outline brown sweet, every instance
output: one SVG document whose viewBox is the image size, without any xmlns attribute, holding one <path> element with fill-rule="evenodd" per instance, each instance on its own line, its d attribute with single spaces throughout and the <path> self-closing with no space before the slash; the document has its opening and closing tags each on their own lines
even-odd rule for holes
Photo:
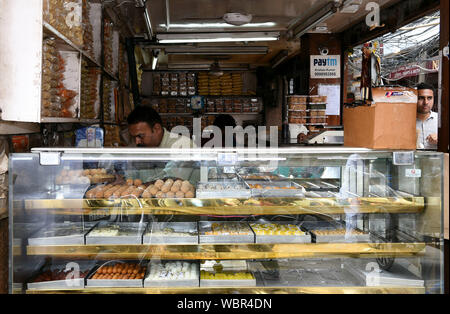
<svg viewBox="0 0 450 314">
<path fill-rule="evenodd" d="M 181 192 L 183 191 L 179 191 L 175 194 L 176 198 L 184 198 L 185 197 L 185 193 Z"/>
<path fill-rule="evenodd" d="M 180 191 L 181 187 L 181 185 L 177 184 L 173 184 L 173 185 L 170 190 L 171 192 L 176 193 L 179 191 Z"/>
<path fill-rule="evenodd" d="M 154 183 L 155 187 L 160 188 L 164 185 L 164 181 L 160 179 L 159 179 Z"/>
<path fill-rule="evenodd" d="M 193 191 L 189 191 L 183 195 L 187 198 L 194 198 L 194 196 L 195 196 Z"/>
<path fill-rule="evenodd" d="M 161 192 L 165 193 L 170 191 L 171 187 L 171 186 L 166 184 L 161 187 Z"/>
</svg>

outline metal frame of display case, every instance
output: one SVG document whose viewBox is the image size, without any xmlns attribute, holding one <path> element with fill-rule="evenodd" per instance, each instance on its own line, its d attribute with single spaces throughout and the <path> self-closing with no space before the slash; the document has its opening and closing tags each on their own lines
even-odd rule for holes
<svg viewBox="0 0 450 314">
<path fill-rule="evenodd" d="M 232 216 L 317 215 L 334 217 L 347 214 L 349 206 L 357 204 L 358 212 L 364 221 L 372 221 L 371 215 L 383 214 L 382 222 L 397 216 L 407 217 L 416 216 L 426 220 L 429 211 L 436 213 L 442 212 L 441 198 L 423 188 L 418 195 L 403 194 L 395 197 L 363 197 L 357 194 L 347 198 L 327 197 L 256 198 L 172 199 L 78 199 L 10 198 L 10 218 L 15 214 L 38 215 L 51 215 L 65 217 L 100 217 L 106 215 L 167 215 L 201 217 L 209 214 L 218 217 Z M 341 243 L 229 243 L 215 244 L 203 243 L 183 245 L 172 244 L 94 245 L 49 245 L 35 246 L 22 244 L 22 248 L 13 246 L 11 257 L 11 266 L 14 258 L 47 258 L 73 260 L 82 259 L 103 261 L 108 260 L 143 260 L 155 258 L 167 260 L 252 260 L 354 258 L 379 261 L 381 268 L 398 259 L 410 259 L 419 260 L 427 257 L 427 250 L 431 244 L 428 237 L 414 238 L 404 241 L 398 236 L 396 242 L 374 236 L 366 243 L 345 242 Z M 375 151 L 364 149 L 333 148 L 303 149 L 219 149 L 207 150 L 199 149 L 181 150 L 159 149 L 75 149 L 41 148 L 32 150 L 32 154 L 21 154 L 19 158 L 27 160 L 39 159 L 40 163 L 54 165 L 66 161 L 76 161 L 85 162 L 102 160 L 177 161 L 201 161 L 209 165 L 217 163 L 227 165 L 234 162 L 247 165 L 278 158 L 283 160 L 289 156 L 296 158 L 295 166 L 320 166 L 324 164 L 342 167 L 350 159 L 370 162 L 379 159 L 390 159 L 396 151 Z M 310 286 L 200 287 L 192 288 L 178 287 L 138 288 L 114 288 L 86 287 L 82 289 L 27 289 L 26 293 L 193 293 L 335 293 L 425 293 L 428 288 L 415 286 Z M 437 153 L 420 152 L 415 154 L 439 158 Z M 402 224 L 395 220 L 397 227 Z M 427 235 L 436 233 L 426 231 Z M 15 291 L 11 285 L 10 291 Z M 442 260 L 440 266 L 442 273 Z"/>
</svg>

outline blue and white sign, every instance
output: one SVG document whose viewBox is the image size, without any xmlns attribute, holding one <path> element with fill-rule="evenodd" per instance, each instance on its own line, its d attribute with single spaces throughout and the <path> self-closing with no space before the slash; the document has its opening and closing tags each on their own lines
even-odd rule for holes
<svg viewBox="0 0 450 314">
<path fill-rule="evenodd" d="M 340 67 L 341 69 L 340 60 L 340 55 L 311 55 L 311 61 L 310 68 L 311 70 L 310 74 L 310 78 L 318 79 L 340 78 Z"/>
</svg>

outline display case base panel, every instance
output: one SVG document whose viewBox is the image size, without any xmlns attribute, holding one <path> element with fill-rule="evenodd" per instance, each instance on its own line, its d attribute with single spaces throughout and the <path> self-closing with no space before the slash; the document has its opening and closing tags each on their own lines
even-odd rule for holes
<svg viewBox="0 0 450 314">
<path fill-rule="evenodd" d="M 117 245 L 131 245 L 142 244 L 142 238 L 141 236 L 135 237 L 137 236 L 127 236 L 107 237 L 87 236 L 86 239 L 86 244 L 96 244 L 101 245 L 103 244 L 108 245 L 108 244 L 112 245 L 116 244 Z"/>
<path fill-rule="evenodd" d="M 187 245 L 198 244 L 198 237 L 196 236 L 191 237 L 183 236 L 144 236 L 143 239 L 143 244 L 159 244 L 163 245 L 166 244 L 183 245 Z"/>
<path fill-rule="evenodd" d="M 211 244 L 226 244 L 245 243 L 254 243 L 254 235 L 243 235 L 239 236 L 227 235 L 220 236 L 206 235 L 200 235 L 199 237 L 199 241 L 202 245 L 202 243 Z"/>
<path fill-rule="evenodd" d="M 256 235 L 255 238 L 255 243 L 271 243 L 273 244 L 278 243 L 311 243 L 311 236 L 309 235 L 283 236 L 285 235 Z"/>
<path fill-rule="evenodd" d="M 197 278 L 198 279 L 186 280 L 162 280 L 158 281 L 152 280 L 144 280 L 144 287 L 198 287 L 199 285 L 199 279 Z"/>
<path fill-rule="evenodd" d="M 256 279 L 252 280 L 202 280 L 201 278 L 200 283 L 200 287 L 256 287 Z"/>
<path fill-rule="evenodd" d="M 143 287 L 143 280 L 141 279 L 135 280 L 137 279 L 118 279 L 114 280 L 94 279 L 88 279 L 86 283 L 86 287 Z"/>
<path fill-rule="evenodd" d="M 340 236 L 326 236 L 316 235 L 315 238 L 315 243 L 368 243 L 372 240 L 370 240 L 370 235 L 368 234 L 366 235 L 354 235 L 350 236 L 347 238 L 344 236 L 338 235 Z"/>
<path fill-rule="evenodd" d="M 81 235 L 77 236 L 69 236 L 61 237 L 39 238 L 32 238 L 28 239 L 28 244 L 31 246 L 37 246 L 58 245 L 84 245 L 85 243 L 85 237 L 84 235 Z"/>
<path fill-rule="evenodd" d="M 84 277 L 79 279 L 61 280 L 32 283 L 28 283 L 27 285 L 28 289 L 42 290 L 49 289 L 83 289 L 85 286 L 84 281 Z"/>
</svg>

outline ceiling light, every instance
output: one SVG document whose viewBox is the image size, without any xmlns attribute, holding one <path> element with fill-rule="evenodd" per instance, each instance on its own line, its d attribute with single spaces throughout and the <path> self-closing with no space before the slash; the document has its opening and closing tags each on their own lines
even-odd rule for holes
<svg viewBox="0 0 450 314">
<path fill-rule="evenodd" d="M 149 40 L 152 40 L 153 36 L 153 32 L 152 28 L 151 23 L 149 12 L 148 13 L 147 7 L 145 7 L 144 12 L 144 17 L 146 24 L 147 29 L 149 38 Z"/>
<path fill-rule="evenodd" d="M 302 21 L 301 23 L 297 23 L 289 27 L 289 32 L 292 32 L 291 38 L 299 38 L 303 35 L 310 30 L 315 28 L 319 24 L 323 22 L 335 13 L 337 12 L 337 3 L 333 1 L 330 1 L 323 7 L 315 13 L 310 16 Z"/>
<path fill-rule="evenodd" d="M 225 23 L 186 23 L 182 24 L 176 23 L 178 24 L 170 24 L 170 28 L 183 28 L 187 29 L 206 28 L 232 28 L 237 26 Z M 276 23 L 272 22 L 265 22 L 261 23 L 248 23 L 241 26 L 243 27 L 272 27 L 277 25 Z M 167 28 L 166 24 L 159 24 L 159 27 L 166 28 Z"/>
<path fill-rule="evenodd" d="M 220 55 L 243 54 L 268 54 L 268 47 L 264 46 L 247 46 L 237 47 L 223 46 L 191 47 L 176 46 L 172 47 L 165 47 L 165 54 L 177 54 L 198 55 L 196 54 L 205 55 Z"/>
<path fill-rule="evenodd" d="M 226 13 L 223 17 L 226 23 L 237 26 L 240 26 L 251 22 L 252 16 L 251 14 L 231 13 Z"/>
<path fill-rule="evenodd" d="M 273 41 L 278 40 L 280 35 L 279 32 L 242 32 L 238 33 L 213 33 L 181 34 L 158 34 L 157 37 L 159 43 L 185 43 L 218 42 L 236 42 L 265 41 Z"/>
</svg>

